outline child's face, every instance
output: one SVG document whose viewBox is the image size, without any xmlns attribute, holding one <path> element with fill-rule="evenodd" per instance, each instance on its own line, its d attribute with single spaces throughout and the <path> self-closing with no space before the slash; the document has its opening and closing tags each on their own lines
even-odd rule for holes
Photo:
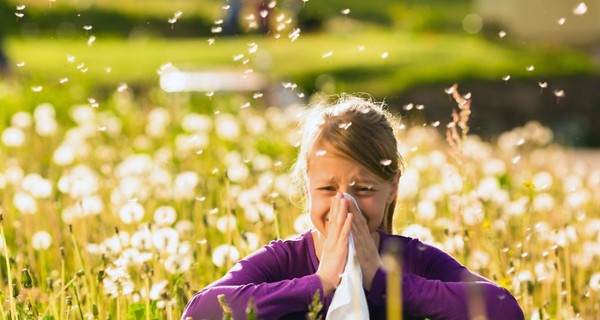
<svg viewBox="0 0 600 320">
<path fill-rule="evenodd" d="M 307 189 L 309 213 L 313 224 L 321 234 L 327 236 L 326 226 L 332 198 L 339 192 L 346 192 L 353 196 L 356 200 L 359 208 L 366 219 L 371 232 L 375 231 L 381 224 L 388 206 L 396 196 L 398 181 L 386 181 L 375 175 L 358 163 L 338 153 L 327 145 L 314 147 L 308 160 L 307 179 Z"/>
</svg>

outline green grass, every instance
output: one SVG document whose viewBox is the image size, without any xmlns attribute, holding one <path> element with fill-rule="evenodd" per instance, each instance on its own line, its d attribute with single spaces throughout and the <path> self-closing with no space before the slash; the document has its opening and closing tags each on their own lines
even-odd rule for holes
<svg viewBox="0 0 600 320">
<path fill-rule="evenodd" d="M 30 79 L 34 85 L 56 85 L 61 78 L 69 78 L 69 83 L 80 83 L 87 87 L 110 87 L 122 82 L 132 85 L 149 86 L 157 83 L 159 66 L 169 62 L 184 69 L 232 69 L 261 71 L 277 81 L 292 81 L 310 91 L 317 89 L 314 80 L 325 73 L 335 80 L 338 88 L 347 91 L 366 91 L 378 96 L 399 92 L 415 85 L 442 82 L 450 83 L 464 79 L 499 79 L 505 75 L 536 78 L 581 74 L 597 74 L 598 70 L 589 55 L 575 50 L 556 47 L 519 47 L 504 40 L 446 34 L 415 34 L 404 32 L 363 30 L 353 33 L 304 34 L 293 43 L 284 35 L 280 38 L 253 36 L 218 38 L 212 46 L 204 39 L 147 39 L 129 40 L 99 37 L 91 46 L 87 44 L 88 38 L 82 34 L 77 40 L 67 41 L 52 39 L 25 40 L 13 38 L 8 40 L 7 50 L 14 63 L 25 61 L 25 67 L 14 68 L 17 75 Z M 234 61 L 233 56 L 242 53 L 251 60 L 247 65 Z M 248 43 L 258 43 L 258 53 L 248 54 Z M 269 66 L 261 68 L 256 62 L 270 60 Z M 526 72 L 526 66 L 535 65 L 534 72 Z M 75 62 L 67 62 L 68 55 L 75 57 Z M 332 51 L 332 55 L 324 59 L 323 54 Z M 106 66 L 111 68 L 110 74 L 105 71 Z M 364 51 L 359 51 L 358 46 L 364 46 Z M 388 58 L 380 57 L 387 52 Z"/>
</svg>

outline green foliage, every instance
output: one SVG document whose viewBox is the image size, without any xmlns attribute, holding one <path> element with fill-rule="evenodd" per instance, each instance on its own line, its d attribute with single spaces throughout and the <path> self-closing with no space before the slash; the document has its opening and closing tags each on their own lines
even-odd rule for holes
<svg viewBox="0 0 600 320">
<path fill-rule="evenodd" d="M 306 318 L 308 320 L 320 320 L 323 318 L 321 313 L 323 306 L 320 295 L 320 291 L 318 289 L 313 296 L 312 302 L 309 306 L 308 312 Z"/>
</svg>

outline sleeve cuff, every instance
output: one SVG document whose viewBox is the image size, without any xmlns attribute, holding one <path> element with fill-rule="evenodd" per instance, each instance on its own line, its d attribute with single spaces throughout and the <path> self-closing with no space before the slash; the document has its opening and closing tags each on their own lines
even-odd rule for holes
<svg viewBox="0 0 600 320">
<path fill-rule="evenodd" d="M 306 289 L 307 304 L 311 304 L 314 296 L 317 291 L 319 292 L 321 302 L 323 303 L 325 298 L 321 281 L 318 275 L 317 274 L 313 274 L 304 277 L 306 282 L 305 291 Z"/>
</svg>

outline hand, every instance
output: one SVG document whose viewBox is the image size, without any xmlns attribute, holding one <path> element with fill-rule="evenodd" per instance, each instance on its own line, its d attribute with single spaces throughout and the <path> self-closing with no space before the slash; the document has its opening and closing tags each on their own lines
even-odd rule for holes
<svg viewBox="0 0 600 320">
<path fill-rule="evenodd" d="M 316 273 L 320 278 L 323 286 L 324 295 L 331 293 L 339 284 L 341 280 L 340 276 L 344 270 L 348 253 L 348 244 L 350 231 L 352 226 L 353 214 L 349 213 L 347 200 L 342 197 L 341 193 L 337 193 L 333 198 L 331 202 L 329 213 L 327 227 L 327 235 L 323 245 L 319 267 Z"/>
<path fill-rule="evenodd" d="M 363 280 L 363 286 L 366 290 L 370 290 L 376 271 L 383 265 L 379 254 L 377 245 L 374 239 L 374 235 L 370 232 L 367 221 L 363 214 L 352 199 L 348 199 L 350 211 L 354 216 L 351 229 L 355 246 L 357 256 L 361 269 Z"/>
</svg>

